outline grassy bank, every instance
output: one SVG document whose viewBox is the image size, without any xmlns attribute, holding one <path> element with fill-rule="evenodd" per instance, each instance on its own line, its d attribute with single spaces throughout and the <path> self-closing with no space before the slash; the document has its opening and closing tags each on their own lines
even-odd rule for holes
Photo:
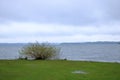
<svg viewBox="0 0 120 80">
<path fill-rule="evenodd" d="M 72 61 L 36 61 L 38 60 L 34 61 L 16 60 L 11 61 L 9 60 L 0 60 L 0 80 L 120 80 L 120 64 L 118 63 L 108 63 L 94 62 L 90 62 Z M 76 71 L 81 71 L 85 73 L 73 73 Z"/>
</svg>

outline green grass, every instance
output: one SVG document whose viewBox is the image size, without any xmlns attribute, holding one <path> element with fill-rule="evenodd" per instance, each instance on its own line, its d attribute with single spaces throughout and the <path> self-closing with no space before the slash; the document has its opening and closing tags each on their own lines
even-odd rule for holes
<svg viewBox="0 0 120 80">
<path fill-rule="evenodd" d="M 34 61 L 16 60 L 0 60 L 0 80 L 120 80 L 120 64 L 118 63 L 111 63 L 93 62 L 75 61 L 62 61 L 58 60 L 52 61 L 42 61 L 38 60 Z M 75 74 L 71 72 L 75 71 L 78 70 L 86 72 L 88 74 Z"/>
</svg>

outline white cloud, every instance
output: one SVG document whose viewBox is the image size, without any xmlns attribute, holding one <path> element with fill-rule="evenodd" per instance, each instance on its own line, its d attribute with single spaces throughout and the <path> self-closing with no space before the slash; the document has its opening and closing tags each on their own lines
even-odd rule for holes
<svg viewBox="0 0 120 80">
<path fill-rule="evenodd" d="M 37 40 L 40 41 L 60 42 L 68 42 L 95 41 L 119 41 L 120 39 L 120 26 L 119 28 L 120 22 L 120 12 L 119 8 L 120 8 L 119 4 L 119 0 L 0 0 L 0 42 L 29 42 Z"/>
<path fill-rule="evenodd" d="M 11 22 L 8 24 L 3 25 L 5 24 L 0 25 L 1 26 L 0 33 L 1 39 L 0 37 L 0 42 L 32 42 L 37 40 L 41 42 L 45 41 L 56 42 L 76 42 L 93 41 L 119 41 L 120 39 L 120 32 L 119 23 L 116 23 L 103 25 L 95 26 L 97 25 L 83 26 L 71 26 L 67 25 L 53 24 L 43 24 L 33 23 L 15 22 Z"/>
</svg>

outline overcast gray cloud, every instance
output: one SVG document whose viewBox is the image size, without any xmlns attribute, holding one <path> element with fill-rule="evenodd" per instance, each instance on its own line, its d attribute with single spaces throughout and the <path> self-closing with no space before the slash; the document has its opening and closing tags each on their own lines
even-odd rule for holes
<svg viewBox="0 0 120 80">
<path fill-rule="evenodd" d="M 71 42 L 80 41 L 119 41 L 120 39 L 120 26 L 119 28 L 120 22 L 120 0 L 0 0 L 0 42 L 22 42 L 38 40 L 39 41 L 43 41 L 62 42 L 67 42 L 73 41 Z M 23 40 L 26 38 L 26 41 Z"/>
<path fill-rule="evenodd" d="M 75 24 L 79 25 L 84 24 L 91 24 L 99 22 L 106 22 L 109 20 L 119 20 L 120 18 L 119 13 L 120 15 L 120 9 L 119 11 L 120 5 L 119 6 L 120 2 L 119 0 L 0 0 L 0 15 L 1 21 L 4 20 L 4 21 L 8 20 L 21 21 L 33 21 L 41 23 L 53 23 L 68 24 L 75 25 Z"/>
<path fill-rule="evenodd" d="M 108 5 L 104 7 L 108 7 L 113 6 L 115 5 L 110 5 L 106 3 L 104 0 L 100 0 L 105 2 L 98 2 L 100 1 L 94 0 L 1 0 L 0 3 L 0 16 L 4 21 L 4 19 L 8 20 L 23 21 L 36 21 L 42 23 L 40 22 L 47 23 L 53 23 L 68 24 L 75 25 L 75 24 L 79 25 L 84 24 L 90 24 L 105 20 L 105 18 L 110 17 L 112 17 L 107 15 L 110 15 L 106 12 L 104 11 L 107 11 L 109 8 L 105 8 L 108 9 L 107 10 L 103 10 L 103 9 L 106 9 L 101 6 Z M 113 9 L 110 13 L 114 12 L 115 9 Z M 106 2 L 111 2 L 109 1 L 108 1 Z M 104 4 L 104 5 L 101 4 L 105 3 Z M 112 16 L 117 16 L 115 15 L 114 15 Z M 118 9 L 119 11 L 119 8 Z"/>
<path fill-rule="evenodd" d="M 101 6 L 104 11 L 107 15 L 108 19 L 115 20 L 120 20 L 120 0 L 103 0 L 104 1 L 103 3 L 102 0 L 100 1 L 102 2 L 101 3 L 102 4 L 104 5 Z"/>
</svg>

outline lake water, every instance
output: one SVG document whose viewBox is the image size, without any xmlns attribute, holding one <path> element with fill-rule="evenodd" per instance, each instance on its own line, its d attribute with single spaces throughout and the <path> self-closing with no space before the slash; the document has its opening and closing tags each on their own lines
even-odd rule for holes
<svg viewBox="0 0 120 80">
<path fill-rule="evenodd" d="M 116 43 L 65 43 L 57 45 L 57 46 L 61 48 L 60 53 L 60 57 L 61 59 L 65 59 L 66 58 L 68 60 L 76 60 L 89 61 L 93 61 L 108 62 L 120 62 L 120 44 Z M 26 44 L 0 44 L 0 59 L 15 59 L 19 57 L 19 50 Z"/>
</svg>

